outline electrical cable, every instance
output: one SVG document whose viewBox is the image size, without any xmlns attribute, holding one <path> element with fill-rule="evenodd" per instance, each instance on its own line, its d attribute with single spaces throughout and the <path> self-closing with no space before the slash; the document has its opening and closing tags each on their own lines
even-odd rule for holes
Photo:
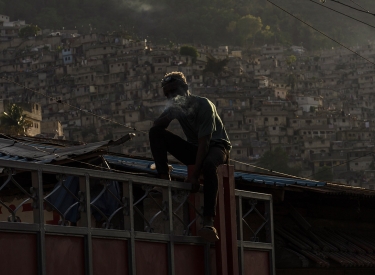
<svg viewBox="0 0 375 275">
<path fill-rule="evenodd" d="M 14 84 L 30 91 L 34 93 L 39 94 L 49 99 L 51 99 L 55 102 L 61 104 L 69 106 L 69 107 L 74 109 L 91 115 L 115 124 L 117 124 L 126 128 L 131 129 L 138 132 L 142 133 L 147 134 L 147 132 L 139 130 L 133 127 L 130 127 L 121 123 L 104 117 L 88 111 L 77 107 L 61 100 L 56 100 L 52 97 L 45 94 L 32 89 L 25 86 L 19 83 L 5 77 L 1 76 L 0 78 L 5 80 L 6 81 Z"/>
<path fill-rule="evenodd" d="M 269 172 L 277 174 L 288 177 L 291 177 L 297 179 L 310 181 L 315 182 L 322 182 L 320 181 L 319 181 L 302 177 L 292 175 L 280 172 L 278 172 L 274 170 L 261 167 L 247 163 L 242 162 L 232 159 L 229 160 L 233 162 L 234 162 L 248 166 Z"/>
<path fill-rule="evenodd" d="M 333 41 L 344 48 L 363 59 L 375 66 L 375 63 L 367 58 L 354 51 L 340 42 L 326 34 L 309 24 L 296 16 L 289 12 L 283 8 L 274 3 L 269 0 L 265 0 L 268 2 L 286 13 L 304 24 L 308 26 L 322 35 L 329 39 Z"/>
<path fill-rule="evenodd" d="M 337 0 L 331 0 L 331 1 L 336 3 L 347 7 L 354 10 L 364 13 L 369 14 L 375 16 L 375 14 L 365 10 L 366 9 L 358 9 L 354 7 L 347 4 L 341 2 Z"/>
<path fill-rule="evenodd" d="M 229 160 L 231 161 L 248 166 L 258 169 L 277 174 L 284 176 L 290 177 L 298 179 L 316 182 L 322 182 L 315 180 L 309 178 L 326 170 L 319 171 L 310 175 L 306 178 L 292 175 L 276 171 L 272 169 L 265 168 L 247 163 L 242 162 L 232 159 Z M 335 165 L 329 168 L 327 168 L 327 170 L 336 167 L 341 166 L 343 165 L 359 159 L 367 156 L 370 155 L 374 154 L 374 152 L 370 152 L 370 153 L 364 155 L 345 162 L 337 165 Z"/>
<path fill-rule="evenodd" d="M 366 9 L 357 3 L 352 0 L 350 0 L 351 2 L 363 9 L 363 10 L 368 12 L 369 14 L 370 12 L 370 11 Z"/>
<path fill-rule="evenodd" d="M 375 28 L 375 26 L 367 23 L 358 19 L 355 18 L 351 16 L 341 12 L 329 7 L 318 2 L 316 2 L 313 0 L 307 0 L 313 3 L 321 6 L 325 8 L 333 11 L 340 14 L 352 19 L 356 21 L 366 25 L 370 27 Z"/>
<path fill-rule="evenodd" d="M 308 176 L 311 177 L 315 175 L 323 172 L 327 170 L 331 169 L 335 167 L 341 166 L 343 165 L 359 159 L 365 157 L 369 155 L 373 155 L 374 153 L 375 152 L 372 152 L 368 153 L 360 157 L 355 158 L 351 160 L 347 161 L 346 162 L 335 165 L 321 171 L 314 173 Z"/>
</svg>

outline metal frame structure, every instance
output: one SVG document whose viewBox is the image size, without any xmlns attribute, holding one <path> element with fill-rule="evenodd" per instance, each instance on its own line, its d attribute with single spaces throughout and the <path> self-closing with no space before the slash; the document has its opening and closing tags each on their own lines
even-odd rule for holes
<svg viewBox="0 0 375 275">
<path fill-rule="evenodd" d="M 246 270 L 246 263 L 244 259 L 245 252 L 251 250 L 264 251 L 268 253 L 270 275 L 275 275 L 275 252 L 274 247 L 273 212 L 273 204 L 271 195 L 251 192 L 236 190 L 235 193 L 237 201 L 238 216 L 239 238 L 238 242 L 240 266 L 240 274 L 244 274 Z M 246 217 L 253 212 L 264 222 L 255 230 L 253 230 L 246 220 Z M 258 235 L 263 228 L 265 231 L 265 238 L 264 242 L 259 242 Z M 252 233 L 248 241 L 244 235 L 244 227 L 247 227 Z M 259 202 L 264 202 L 264 215 L 256 207 Z M 243 209 L 246 202 L 250 205 L 250 208 L 244 213 Z"/>
<path fill-rule="evenodd" d="M 7 209 L 10 213 L 8 221 L 0 221 L 0 234 L 13 232 L 35 234 L 37 242 L 37 274 L 43 275 L 47 274 L 46 267 L 48 255 L 51 251 L 46 251 L 46 236 L 80 237 L 84 239 L 84 268 L 85 274 L 90 275 L 94 274 L 93 252 L 93 240 L 100 238 L 107 240 L 127 240 L 128 260 L 128 274 L 143 274 L 137 267 L 136 250 L 137 242 L 161 243 L 167 245 L 167 252 L 168 274 L 172 275 L 176 274 L 176 262 L 182 263 L 185 259 L 175 259 L 175 245 L 197 246 L 204 251 L 204 264 L 200 274 L 213 274 L 211 270 L 211 244 L 207 243 L 200 237 L 192 236 L 193 226 L 196 227 L 201 218 L 201 208 L 191 204 L 189 197 L 191 187 L 190 183 L 176 182 L 171 182 L 164 180 L 127 174 L 77 168 L 12 161 L 0 160 L 0 167 L 4 168 L 3 173 L 8 175 L 0 185 L 0 206 Z M 272 196 L 236 190 L 235 195 L 237 199 L 237 215 L 239 234 L 238 244 L 240 263 L 240 274 L 244 274 L 246 267 L 244 256 L 248 249 L 265 251 L 269 252 L 270 274 L 274 274 L 274 252 L 273 235 Z M 52 174 L 61 179 L 67 176 L 79 177 L 79 194 L 70 193 L 75 202 L 63 213 L 48 200 L 51 194 L 64 187 L 60 182 L 52 190 L 47 192 L 44 187 L 43 176 Z M 244 226 L 246 219 L 243 209 L 244 202 L 254 202 L 254 200 L 265 202 L 266 206 L 264 215 L 254 206 L 252 210 L 264 218 L 264 224 L 257 230 L 256 234 L 263 230 L 267 230 L 267 238 L 266 243 L 248 241 L 244 236 Z M 9 208 L 2 199 L 2 190 L 11 186 L 17 189 L 26 199 L 14 209 Z M 94 204 L 104 193 L 117 202 L 117 207 L 112 213 L 106 214 Z M 33 223 L 22 223 L 17 217 L 17 212 L 25 202 L 32 202 L 33 210 Z M 60 213 L 61 225 L 49 225 L 45 223 L 44 210 L 47 203 L 56 211 Z M 65 218 L 67 213 L 78 209 L 80 217 L 77 226 L 69 226 Z M 18 182 L 14 177 L 21 173 L 31 173 L 31 186 L 26 187 Z M 147 198 L 153 207 L 150 219 L 146 218 L 144 212 L 137 206 Z M 94 228 L 92 224 L 92 210 L 96 211 L 104 218 L 103 228 Z M 123 229 L 111 229 L 111 220 L 116 215 L 120 215 L 123 219 Z M 102 191 L 95 196 L 90 191 L 93 180 L 100 181 L 103 187 Z M 107 186 L 114 181 L 120 185 L 122 190 L 120 197 L 112 193 Z M 145 225 L 144 231 L 135 231 L 135 218 L 136 214 Z M 137 201 L 133 194 L 136 186 L 145 192 Z M 196 212 L 196 218 L 191 220 L 183 209 Z M 153 228 L 156 219 L 162 222 Z M 176 225 L 182 228 L 181 232 L 177 232 Z"/>
</svg>

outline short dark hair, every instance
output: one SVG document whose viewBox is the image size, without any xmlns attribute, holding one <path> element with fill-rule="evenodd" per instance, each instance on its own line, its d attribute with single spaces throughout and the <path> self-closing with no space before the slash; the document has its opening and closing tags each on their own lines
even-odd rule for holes
<svg viewBox="0 0 375 275">
<path fill-rule="evenodd" d="M 164 77 L 165 78 L 169 76 L 172 76 L 173 78 L 177 78 L 182 80 L 186 85 L 187 83 L 187 82 L 186 78 L 182 72 L 174 71 L 176 72 L 171 72 L 166 74 Z"/>
</svg>

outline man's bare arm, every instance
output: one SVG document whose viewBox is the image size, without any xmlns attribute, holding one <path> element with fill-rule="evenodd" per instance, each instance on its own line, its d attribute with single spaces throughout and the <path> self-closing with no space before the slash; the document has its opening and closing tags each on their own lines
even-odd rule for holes
<svg viewBox="0 0 375 275">
<path fill-rule="evenodd" d="M 153 126 L 160 127 L 164 128 L 164 129 L 168 127 L 170 123 L 173 119 L 171 116 L 169 111 L 167 110 L 161 114 L 159 118 L 158 118 L 154 121 Z"/>
</svg>

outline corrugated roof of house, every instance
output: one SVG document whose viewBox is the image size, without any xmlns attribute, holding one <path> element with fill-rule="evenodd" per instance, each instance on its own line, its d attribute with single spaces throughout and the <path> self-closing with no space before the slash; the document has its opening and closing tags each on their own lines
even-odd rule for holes
<svg viewBox="0 0 375 275">
<path fill-rule="evenodd" d="M 130 139 L 132 134 L 129 134 L 116 141 L 109 140 L 100 142 L 79 145 L 61 146 L 61 142 L 56 141 L 49 139 L 34 139 L 29 137 L 25 138 L 21 137 L 15 138 L 0 138 L 0 159 L 12 160 L 35 163 L 49 163 L 69 159 L 69 158 L 95 152 L 99 152 L 104 153 L 104 149 L 110 146 L 120 145 Z"/>
<path fill-rule="evenodd" d="M 331 229 L 313 229 L 309 231 L 304 231 L 297 227 L 275 227 L 276 239 L 282 240 L 286 248 L 291 250 L 300 255 L 300 259 L 309 261 L 319 267 L 326 268 L 338 265 L 344 267 L 375 267 L 375 234 L 368 231 L 364 232 L 359 232 Z"/>
<path fill-rule="evenodd" d="M 241 172 L 235 172 L 235 178 L 244 180 L 250 182 L 269 185 L 282 186 L 295 185 L 315 187 L 318 186 L 325 186 L 327 183 L 312 181 L 304 180 L 271 176 Z M 152 164 L 155 162 L 151 160 L 145 160 L 137 159 L 129 157 L 125 157 L 109 155 L 104 155 L 105 159 L 111 164 L 122 166 L 125 168 L 155 174 L 157 173 L 156 170 L 151 168 Z M 170 175 L 177 177 L 187 177 L 187 166 L 178 164 L 171 164 L 173 168 Z"/>
</svg>

